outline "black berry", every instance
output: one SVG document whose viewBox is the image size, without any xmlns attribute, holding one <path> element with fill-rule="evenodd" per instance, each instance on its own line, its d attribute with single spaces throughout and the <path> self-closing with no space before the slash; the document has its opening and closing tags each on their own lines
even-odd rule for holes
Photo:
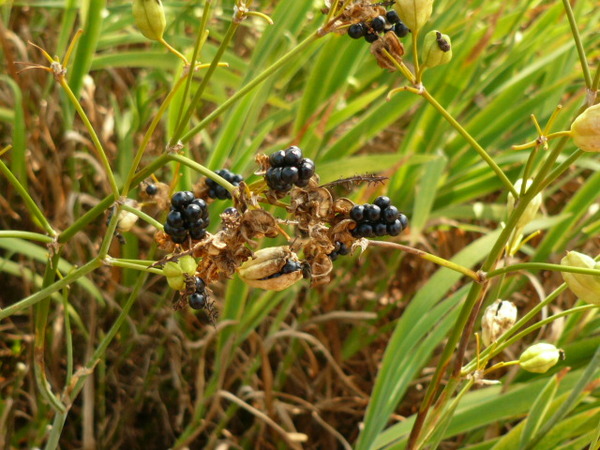
<svg viewBox="0 0 600 450">
<path fill-rule="evenodd" d="M 410 30 L 404 23 L 400 21 L 401 22 L 396 23 L 393 29 L 394 33 L 399 37 L 402 38 L 406 36 L 410 31 Z"/>
<path fill-rule="evenodd" d="M 374 31 L 378 32 L 382 32 L 385 28 L 386 22 L 385 18 L 382 16 L 376 16 L 371 22 L 371 27 Z"/>
<path fill-rule="evenodd" d="M 314 174 L 315 172 L 315 166 L 314 162 L 310 159 L 308 158 L 304 158 L 301 162 L 300 166 L 299 167 L 299 176 L 301 180 L 307 180 L 311 178 Z"/>
<path fill-rule="evenodd" d="M 356 205 L 351 209 L 350 214 L 350 218 L 358 222 L 363 220 L 364 216 L 365 206 L 361 205 Z"/>
<path fill-rule="evenodd" d="M 363 22 L 351 25 L 348 29 L 348 34 L 351 38 L 355 39 L 358 39 L 364 36 L 366 32 L 366 28 Z"/>
<path fill-rule="evenodd" d="M 402 229 L 406 229 L 408 225 L 408 221 L 407 217 L 403 214 L 399 214 L 398 220 L 399 220 L 402 226 Z"/>
<path fill-rule="evenodd" d="M 172 197 L 171 202 L 172 206 L 176 209 L 182 209 L 186 207 L 190 203 L 194 200 L 194 194 L 190 191 L 180 191 L 175 193 Z"/>
<path fill-rule="evenodd" d="M 199 205 L 192 203 L 190 203 L 185 209 L 183 214 L 184 216 L 186 221 L 190 222 L 194 222 L 201 218 L 203 213 L 202 209 Z"/>
<path fill-rule="evenodd" d="M 203 309 L 206 304 L 206 295 L 201 293 L 194 293 L 189 296 L 189 297 L 188 301 L 191 308 L 196 309 Z"/>
<path fill-rule="evenodd" d="M 281 150 L 270 155 L 269 160 L 272 167 L 281 167 L 284 165 L 285 151 Z"/>
<path fill-rule="evenodd" d="M 391 10 L 386 12 L 386 18 L 390 23 L 395 24 L 399 22 L 400 22 L 400 18 L 398 14 L 395 10 Z"/>
<path fill-rule="evenodd" d="M 169 225 L 172 227 L 179 228 L 184 226 L 184 218 L 183 214 L 179 211 L 175 210 L 171 210 L 168 215 L 167 218 L 167 225 Z"/>
<path fill-rule="evenodd" d="M 374 233 L 372 225 L 368 223 L 361 223 L 357 228 L 357 233 L 359 237 L 372 237 Z"/>
<path fill-rule="evenodd" d="M 365 205 L 364 215 L 365 219 L 369 221 L 374 222 L 378 221 L 380 219 L 381 209 L 380 207 L 376 205 L 368 204 L 369 205 Z"/>
<path fill-rule="evenodd" d="M 402 224 L 399 219 L 397 219 L 392 223 L 387 225 L 387 231 L 389 235 L 394 236 L 398 235 L 403 229 Z"/>
<path fill-rule="evenodd" d="M 391 205 L 391 201 L 389 197 L 385 196 L 380 196 L 375 199 L 374 204 L 376 205 L 383 210 Z"/>
<path fill-rule="evenodd" d="M 195 277 L 195 280 L 196 292 L 200 292 L 204 291 L 205 287 L 205 283 L 203 279 L 199 277 Z"/>
<path fill-rule="evenodd" d="M 195 228 L 190 228 L 190 237 L 194 240 L 200 240 L 204 238 L 206 234 L 206 232 L 204 228 L 197 227 L 199 228 L 193 227 Z"/>
<path fill-rule="evenodd" d="M 302 152 L 299 148 L 295 146 L 292 146 L 285 150 L 285 155 L 284 160 L 286 165 L 289 166 L 295 166 L 299 164 L 302 158 Z"/>
<path fill-rule="evenodd" d="M 206 178 L 206 184 L 209 189 L 208 194 L 210 198 L 223 200 L 232 198 L 229 191 L 212 179 Z M 243 181 L 243 176 L 234 173 L 227 169 L 221 169 L 215 172 L 234 186 L 238 186 L 241 181 Z"/>
<path fill-rule="evenodd" d="M 299 262 L 288 260 L 285 264 L 280 271 L 282 275 L 283 274 L 286 274 L 291 273 L 297 271 L 301 269 L 301 265 Z"/>
<path fill-rule="evenodd" d="M 286 184 L 292 184 L 298 181 L 299 177 L 299 171 L 297 167 L 293 166 L 287 166 L 289 167 L 284 167 L 282 170 L 281 177 L 282 181 Z"/>
<path fill-rule="evenodd" d="M 157 194 L 158 192 L 158 187 L 154 184 L 148 184 L 146 187 L 145 191 L 149 196 L 153 196 Z"/>
<path fill-rule="evenodd" d="M 375 33 L 371 32 L 367 32 L 365 35 L 365 39 L 368 43 L 372 43 L 378 40 L 379 38 L 379 36 Z"/>
</svg>

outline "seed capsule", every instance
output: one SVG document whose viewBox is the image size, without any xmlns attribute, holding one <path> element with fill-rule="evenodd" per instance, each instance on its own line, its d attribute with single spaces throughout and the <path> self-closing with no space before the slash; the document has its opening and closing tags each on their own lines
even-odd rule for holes
<svg viewBox="0 0 600 450">
<path fill-rule="evenodd" d="M 416 34 L 424 26 L 431 16 L 432 12 L 433 0 L 396 0 L 394 7 L 400 18 L 408 27 L 411 30 Z"/>
<path fill-rule="evenodd" d="M 158 41 L 162 40 L 163 34 L 166 27 L 166 21 L 163 7 L 160 0 L 134 0 L 133 5 L 133 15 L 137 26 L 144 36 L 149 39 Z"/>
<path fill-rule="evenodd" d="M 600 152 L 600 104 L 596 104 L 588 108 L 574 120 L 571 126 L 571 136 L 576 146 L 580 148 L 581 150 L 589 152 Z"/>
<path fill-rule="evenodd" d="M 280 291 L 285 289 L 302 279 L 302 268 L 296 254 L 290 250 L 289 246 L 281 246 L 261 249 L 254 253 L 253 257 L 244 262 L 238 269 L 238 273 L 241 279 L 250 286 L 269 290 Z"/>
<path fill-rule="evenodd" d="M 484 346 L 488 346 L 493 342 L 494 342 L 503 334 L 515 324 L 517 317 L 517 307 L 511 302 L 498 299 L 486 309 L 482 318 L 482 338 Z"/>
<path fill-rule="evenodd" d="M 525 350 L 520 356 L 519 361 L 521 368 L 529 372 L 538 373 L 544 373 L 555 365 L 559 359 L 564 359 L 564 353 L 553 345 L 546 343 L 538 343 Z"/>
<path fill-rule="evenodd" d="M 517 223 L 517 228 L 521 228 L 521 229 L 533 221 L 542 203 L 542 193 L 540 192 L 535 196 L 527 206 Z M 513 195 L 509 192 L 507 200 L 507 210 L 510 215 L 515 206 L 515 200 Z M 514 185 L 516 191 L 520 193 L 522 188 L 523 179 L 519 179 Z M 532 183 L 531 179 L 526 182 L 526 189 L 529 189 Z"/>
<path fill-rule="evenodd" d="M 432 67 L 448 63 L 452 58 L 451 42 L 449 36 L 443 34 L 436 30 L 433 30 L 425 35 L 422 54 L 423 66 Z M 441 41 L 443 45 L 439 45 Z"/>
<path fill-rule="evenodd" d="M 588 303 L 600 305 L 600 276 L 589 275 L 565 272 L 561 272 L 564 280 L 567 284 L 570 290 L 580 299 Z M 561 265 L 566 265 L 570 266 L 594 269 L 600 269 L 600 262 L 597 262 L 587 255 L 574 251 L 570 251 L 561 261 Z"/>
</svg>

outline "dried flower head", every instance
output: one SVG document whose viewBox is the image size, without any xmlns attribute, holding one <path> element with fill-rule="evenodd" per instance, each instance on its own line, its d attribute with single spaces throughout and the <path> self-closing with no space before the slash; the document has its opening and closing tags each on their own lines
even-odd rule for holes
<svg viewBox="0 0 600 450">
<path fill-rule="evenodd" d="M 488 346 L 499 338 L 503 334 L 515 324 L 517 317 L 517 307 L 511 302 L 498 299 L 492 304 L 486 308 L 482 318 L 482 339 L 485 346 Z"/>
</svg>

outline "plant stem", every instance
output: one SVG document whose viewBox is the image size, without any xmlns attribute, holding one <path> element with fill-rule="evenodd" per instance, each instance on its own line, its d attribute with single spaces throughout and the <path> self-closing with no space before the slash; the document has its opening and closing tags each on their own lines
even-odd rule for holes
<svg viewBox="0 0 600 450">
<path fill-rule="evenodd" d="M 233 185 L 220 176 L 214 172 L 182 155 L 173 154 L 169 154 L 169 159 L 179 162 L 195 170 L 205 176 L 213 180 L 222 186 L 231 193 L 236 188 Z"/>
<path fill-rule="evenodd" d="M 32 232 L 12 230 L 0 230 L 0 238 L 17 238 L 30 240 L 37 241 L 44 243 L 50 243 L 54 241 L 54 239 L 46 235 L 41 234 Z"/>
<path fill-rule="evenodd" d="M 480 156 L 490 167 L 496 174 L 507 190 L 512 193 L 515 198 L 518 198 L 518 194 L 513 185 L 501 169 L 487 152 L 481 146 L 462 126 L 452 115 L 439 104 L 435 98 L 424 88 L 420 91 L 420 95 L 424 97 L 463 137 L 477 152 Z"/>
<path fill-rule="evenodd" d="M 59 77 L 59 83 L 62 87 L 71 101 L 87 129 L 91 139 L 97 151 L 97 153 L 106 172 L 113 195 L 117 198 L 119 197 L 119 190 L 113 173 L 111 168 L 110 163 L 95 131 L 84 110 L 64 78 L 65 77 Z"/>
<path fill-rule="evenodd" d="M 368 240 L 369 246 L 373 246 L 397 249 L 416 256 L 442 266 L 463 274 L 474 280 L 475 282 L 479 283 L 483 281 L 482 276 L 476 272 L 468 268 L 445 259 L 418 249 L 393 242 Z"/>
<path fill-rule="evenodd" d="M 525 270 L 544 270 L 564 272 L 575 273 L 590 275 L 600 276 L 600 270 L 580 267 L 568 266 L 564 266 L 559 264 L 555 264 L 534 262 L 528 263 L 520 263 L 493 270 L 487 273 L 487 278 L 492 278 L 503 274 Z"/>
<path fill-rule="evenodd" d="M 124 210 L 136 215 L 143 220 L 151 225 L 158 230 L 163 230 L 163 225 L 155 219 L 142 211 L 131 206 L 126 204 L 121 205 L 121 207 Z"/>
<path fill-rule="evenodd" d="M 288 62 L 294 59 L 297 55 L 301 53 L 311 44 L 319 38 L 318 33 L 313 33 L 300 43 L 293 49 L 277 61 L 267 68 L 260 74 L 218 107 L 198 124 L 181 137 L 182 142 L 187 142 L 200 131 L 206 127 L 210 123 L 225 112 L 239 100 L 246 95 L 253 89 L 273 74 L 280 68 Z"/>
<path fill-rule="evenodd" d="M 592 88 L 592 80 L 590 72 L 585 53 L 577 25 L 569 0 L 562 0 L 563 5 L 568 18 L 571 30 L 576 46 L 580 62 L 583 72 L 585 83 L 587 88 L 590 89 Z"/>
<path fill-rule="evenodd" d="M 150 267 L 140 264 L 133 263 L 118 259 L 109 257 L 105 257 L 105 264 L 111 266 L 135 270 L 143 272 L 153 273 L 159 275 L 163 275 L 163 271 L 161 269 Z"/>
<path fill-rule="evenodd" d="M 52 227 L 42 212 L 27 191 L 6 165 L 0 159 L 0 171 L 8 180 L 13 186 L 22 198 L 27 208 L 32 215 L 39 223 L 40 227 L 44 229 L 50 236 L 54 237 L 58 234 Z"/>
</svg>

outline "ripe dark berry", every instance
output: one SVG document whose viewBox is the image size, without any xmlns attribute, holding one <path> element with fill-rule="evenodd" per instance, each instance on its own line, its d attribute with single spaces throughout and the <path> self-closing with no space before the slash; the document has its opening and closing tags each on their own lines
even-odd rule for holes
<svg viewBox="0 0 600 450">
<path fill-rule="evenodd" d="M 310 159 L 308 158 L 304 158 L 301 162 L 300 166 L 299 167 L 299 176 L 301 180 L 307 180 L 311 178 L 314 174 L 315 172 L 315 166 L 314 162 Z"/>
<path fill-rule="evenodd" d="M 158 192 L 158 187 L 154 184 L 148 184 L 146 187 L 145 191 L 149 196 L 153 196 L 157 194 Z"/>
<path fill-rule="evenodd" d="M 299 164 L 302 158 L 302 152 L 297 146 L 292 146 L 285 150 L 285 158 L 284 156 L 285 165 L 290 166 L 295 166 Z"/>
<path fill-rule="evenodd" d="M 175 193 L 172 197 L 171 202 L 172 206 L 176 209 L 180 209 L 181 210 L 194 200 L 194 194 L 190 191 L 180 191 Z"/>
<path fill-rule="evenodd" d="M 280 150 L 270 155 L 269 160 L 272 167 L 282 167 L 284 164 L 285 152 L 284 150 Z"/>
<path fill-rule="evenodd" d="M 296 182 L 296 186 L 301 187 L 305 187 L 309 184 L 310 180 L 310 178 L 308 179 L 301 179 Z"/>
<path fill-rule="evenodd" d="M 377 236 L 383 236 L 387 234 L 387 227 L 385 223 L 382 223 L 380 222 L 374 225 L 374 234 Z"/>
<path fill-rule="evenodd" d="M 235 186 L 239 185 L 239 183 L 243 181 L 243 179 L 242 175 L 238 174 L 233 174 L 233 176 L 231 180 L 231 183 Z"/>
<path fill-rule="evenodd" d="M 205 289 L 205 283 L 203 279 L 199 277 L 195 277 L 194 282 L 195 280 L 196 292 L 199 293 L 200 293 L 204 291 Z"/>
<path fill-rule="evenodd" d="M 192 203 L 190 203 L 185 209 L 183 215 L 186 221 L 190 222 L 194 222 L 202 217 L 203 210 L 202 209 L 199 205 Z"/>
<path fill-rule="evenodd" d="M 239 215 L 239 211 L 235 208 L 233 207 L 229 207 L 225 209 L 222 214 L 230 215 L 234 216 L 238 216 Z"/>
<path fill-rule="evenodd" d="M 337 250 L 337 253 L 340 255 L 347 255 L 350 253 L 350 249 L 344 244 L 345 243 L 339 242 L 340 246 L 339 245 L 339 250 Z"/>
<path fill-rule="evenodd" d="M 216 199 L 224 200 L 230 198 L 231 198 L 231 194 L 222 186 L 221 185 L 217 185 L 214 189 Z"/>
<path fill-rule="evenodd" d="M 179 211 L 175 210 L 171 210 L 168 215 L 167 218 L 167 224 L 171 226 L 172 227 L 179 228 L 184 226 L 184 218 L 183 214 Z"/>
<path fill-rule="evenodd" d="M 171 238 L 174 243 L 181 244 L 187 241 L 187 238 L 188 236 L 186 232 L 185 234 L 171 235 Z"/>
<path fill-rule="evenodd" d="M 400 22 L 400 18 L 398 14 L 395 10 L 389 10 L 391 11 L 387 11 L 386 16 L 387 19 L 390 23 L 395 24 L 399 22 Z"/>
<path fill-rule="evenodd" d="M 386 209 L 382 211 L 382 219 L 387 223 L 393 223 L 397 218 L 398 220 L 399 213 L 398 209 L 395 206 L 391 205 L 386 208 Z"/>
<path fill-rule="evenodd" d="M 292 184 L 298 181 L 299 177 L 299 171 L 297 167 L 293 166 L 287 166 L 289 167 L 284 167 L 282 170 L 281 177 L 282 181 L 287 184 Z"/>
<path fill-rule="evenodd" d="M 200 227 L 196 228 L 195 226 L 194 228 L 190 228 L 190 237 L 194 240 L 200 240 L 204 238 L 206 234 L 206 232 L 204 228 Z"/>
<path fill-rule="evenodd" d="M 365 209 L 364 205 L 356 205 L 351 209 L 350 214 L 350 218 L 358 222 L 364 219 L 364 211 Z"/>
<path fill-rule="evenodd" d="M 164 226 L 164 232 L 169 235 L 172 236 L 177 236 L 181 235 L 185 236 L 187 233 L 186 229 L 183 227 L 183 223 L 182 221 L 182 226 L 177 226 L 171 225 L 168 221 Z"/>
<path fill-rule="evenodd" d="M 191 308 L 196 309 L 203 309 L 206 304 L 206 295 L 204 294 L 199 293 L 195 293 L 190 295 L 188 301 Z"/>
<path fill-rule="evenodd" d="M 301 265 L 299 262 L 288 260 L 285 264 L 280 271 L 281 274 L 286 274 L 291 273 L 297 271 L 301 269 Z"/>
<path fill-rule="evenodd" d="M 374 204 L 378 206 L 383 210 L 391 205 L 391 201 L 389 197 L 385 196 L 380 196 L 375 199 Z"/>
<path fill-rule="evenodd" d="M 383 32 L 386 24 L 386 19 L 382 16 L 376 16 L 371 22 L 371 26 L 373 30 L 377 32 Z"/>
<path fill-rule="evenodd" d="M 402 224 L 399 219 L 397 219 L 392 223 L 387 225 L 387 233 L 392 236 L 395 236 L 399 234 L 403 229 Z"/>
<path fill-rule="evenodd" d="M 400 38 L 406 37 L 410 30 L 404 23 L 400 21 L 400 22 L 396 23 L 393 29 L 394 33 Z"/>
<path fill-rule="evenodd" d="M 374 233 L 372 225 L 368 223 L 361 223 L 357 228 L 357 234 L 361 237 L 372 237 Z"/>
<path fill-rule="evenodd" d="M 348 29 L 348 36 L 349 36 L 354 39 L 358 39 L 364 36 L 366 31 L 366 28 L 363 22 L 351 25 Z"/>
<path fill-rule="evenodd" d="M 368 32 L 365 35 L 365 39 L 368 43 L 372 43 L 378 40 L 379 38 L 379 37 L 376 33 Z"/>
<path fill-rule="evenodd" d="M 365 207 L 364 215 L 365 219 L 374 222 L 378 221 L 380 219 L 381 209 L 379 206 L 370 204 L 366 204 Z"/>
<path fill-rule="evenodd" d="M 407 228 L 408 226 L 408 221 L 407 217 L 403 214 L 399 214 L 398 220 L 400 221 L 403 230 Z"/>
</svg>

